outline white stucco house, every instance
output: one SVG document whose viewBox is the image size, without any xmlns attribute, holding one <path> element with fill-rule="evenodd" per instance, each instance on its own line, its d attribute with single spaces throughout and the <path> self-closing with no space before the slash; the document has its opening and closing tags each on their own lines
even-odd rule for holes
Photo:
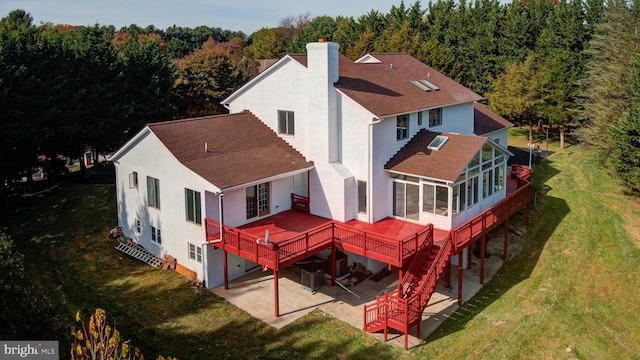
<svg viewBox="0 0 640 360">
<path fill-rule="evenodd" d="M 344 223 L 355 220 L 370 224 L 390 218 L 450 231 L 506 197 L 507 168 L 507 129 L 512 125 L 480 103 L 480 96 L 407 54 L 368 54 L 354 62 L 338 52 L 339 44 L 323 41 L 307 44 L 307 55 L 286 55 L 223 101 L 231 114 L 149 124 L 111 157 L 116 167 L 118 223 L 133 240 L 158 255 L 172 254 L 185 272 L 213 287 L 223 283 L 222 262 L 226 262 L 230 279 L 238 278 L 257 264 L 236 254 L 223 259 L 220 250 L 207 246 L 204 217 L 225 225 L 238 227 L 299 206 L 311 214 Z"/>
</svg>

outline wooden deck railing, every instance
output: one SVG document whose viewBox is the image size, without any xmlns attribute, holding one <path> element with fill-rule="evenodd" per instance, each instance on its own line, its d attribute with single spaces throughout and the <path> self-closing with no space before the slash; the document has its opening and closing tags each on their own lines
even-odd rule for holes
<svg viewBox="0 0 640 360">
<path fill-rule="evenodd" d="M 354 229 L 341 223 L 333 222 L 317 227 L 281 242 L 266 244 L 257 242 L 255 237 L 241 230 L 225 225 L 222 241 L 215 242 L 220 239 L 220 223 L 212 219 L 206 218 L 206 239 L 215 246 L 271 269 L 278 270 L 314 254 L 321 250 L 335 245 L 339 248 L 357 254 L 385 262 L 394 266 L 403 267 L 415 254 L 420 245 L 426 241 L 432 241 L 432 225 L 428 225 L 425 229 L 402 240 L 394 239 Z"/>
<path fill-rule="evenodd" d="M 422 243 L 407 272 L 396 290 L 378 297 L 370 304 L 364 305 L 364 329 L 370 332 L 384 330 L 385 342 L 388 327 L 404 332 L 405 338 L 404 348 L 407 349 L 407 335 L 410 329 L 421 321 L 421 315 L 434 291 L 441 273 L 452 254 L 460 252 L 487 232 L 493 229 L 524 207 L 528 207 L 531 197 L 530 169 L 522 165 L 512 165 L 511 172 L 512 176 L 516 177 L 517 185 L 516 191 L 510 194 L 504 199 L 450 232 L 433 261 L 426 274 L 422 272 L 421 267 L 425 251 L 428 251 L 429 241 Z"/>
<path fill-rule="evenodd" d="M 425 259 L 425 254 L 433 244 L 433 237 L 421 245 L 406 274 L 396 290 L 378 297 L 373 303 L 364 305 L 364 329 L 368 331 L 377 331 L 383 329 L 385 333 L 385 342 L 387 328 L 392 328 L 405 333 L 405 349 L 407 349 L 407 335 L 410 329 L 421 320 L 421 315 L 435 289 L 438 280 L 449 259 L 452 252 L 452 238 L 450 233 L 440 247 L 437 254 L 433 259 L 427 273 L 422 272 L 421 268 Z M 416 283 L 419 287 L 413 287 Z"/>
</svg>

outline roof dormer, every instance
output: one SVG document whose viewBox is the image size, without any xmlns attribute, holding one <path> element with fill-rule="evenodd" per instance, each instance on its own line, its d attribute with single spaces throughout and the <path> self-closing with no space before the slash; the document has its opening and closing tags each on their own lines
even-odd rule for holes
<svg viewBox="0 0 640 360">
<path fill-rule="evenodd" d="M 363 64 L 365 63 L 370 64 L 374 63 L 373 64 L 383 63 L 381 61 L 372 55 L 370 54 L 366 54 L 354 62 L 354 63 L 359 64 Z"/>
</svg>

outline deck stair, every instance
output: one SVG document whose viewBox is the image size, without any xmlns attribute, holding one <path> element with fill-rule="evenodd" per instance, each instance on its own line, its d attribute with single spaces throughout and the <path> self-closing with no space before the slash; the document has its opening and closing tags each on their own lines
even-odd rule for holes
<svg viewBox="0 0 640 360">
<path fill-rule="evenodd" d="M 158 257 L 151 253 L 143 247 L 139 245 L 132 242 L 119 241 L 118 245 L 115 248 L 120 251 L 135 258 L 144 262 L 152 266 L 157 267 L 163 263 L 162 259 Z"/>
<path fill-rule="evenodd" d="M 396 290 L 378 297 L 373 303 L 366 305 L 364 311 L 365 317 L 364 330 L 370 332 L 384 331 L 386 340 L 387 331 L 389 328 L 404 332 L 405 336 L 405 350 L 407 346 L 407 335 L 410 329 L 417 325 L 419 335 L 420 329 L 419 325 L 422 318 L 422 314 L 435 290 L 437 283 L 447 264 L 452 253 L 452 244 L 450 235 L 442 244 L 437 245 L 430 242 L 423 245 L 415 257 L 402 281 Z"/>
</svg>

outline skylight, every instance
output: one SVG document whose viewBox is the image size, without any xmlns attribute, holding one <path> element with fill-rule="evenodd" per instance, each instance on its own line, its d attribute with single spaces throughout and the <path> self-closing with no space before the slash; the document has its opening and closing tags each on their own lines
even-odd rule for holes
<svg viewBox="0 0 640 360">
<path fill-rule="evenodd" d="M 426 80 L 411 80 L 410 82 L 424 91 L 427 92 L 432 91 L 430 90 L 436 91 L 440 90 L 440 88 L 430 82 Z"/>
<path fill-rule="evenodd" d="M 447 142 L 448 138 L 447 136 L 439 135 L 432 140 L 428 146 L 428 149 L 433 150 L 437 150 L 441 149 L 443 145 Z"/>
</svg>

